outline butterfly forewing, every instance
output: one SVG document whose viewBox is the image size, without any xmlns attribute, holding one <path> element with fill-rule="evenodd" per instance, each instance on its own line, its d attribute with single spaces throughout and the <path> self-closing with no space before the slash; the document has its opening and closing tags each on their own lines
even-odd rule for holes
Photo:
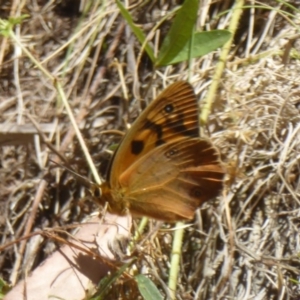
<svg viewBox="0 0 300 300">
<path fill-rule="evenodd" d="M 112 185 L 119 175 L 139 158 L 145 155 L 155 148 L 163 144 L 177 139 L 183 136 L 192 138 L 199 136 L 198 115 L 197 101 L 192 86 L 186 82 L 181 81 L 173 84 L 167 88 L 154 100 L 150 104 L 142 113 L 134 123 L 128 133 L 126 134 L 115 155 L 111 168 L 110 180 Z"/>
</svg>

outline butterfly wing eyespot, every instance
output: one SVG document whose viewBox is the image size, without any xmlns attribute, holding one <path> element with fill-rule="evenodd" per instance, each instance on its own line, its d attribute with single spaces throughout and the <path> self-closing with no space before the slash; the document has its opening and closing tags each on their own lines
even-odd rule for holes
<svg viewBox="0 0 300 300">
<path fill-rule="evenodd" d="M 168 150 L 165 154 L 166 157 L 170 159 L 171 158 L 175 156 L 177 153 L 178 155 L 178 150 L 175 148 L 171 148 L 173 149 Z"/>
<path fill-rule="evenodd" d="M 141 153 L 143 151 L 144 147 L 144 141 L 138 140 L 133 140 L 131 143 L 131 152 L 133 155 L 137 155 Z"/>
<path fill-rule="evenodd" d="M 143 111 L 124 138 L 116 152 L 112 161 L 109 182 L 104 184 L 102 203 L 105 199 L 109 204 L 109 211 L 118 214 L 122 215 L 128 211 L 136 215 L 147 216 L 167 221 L 188 220 L 193 218 L 195 210 L 204 202 L 217 196 L 222 191 L 224 172 L 219 159 L 219 153 L 208 140 L 199 138 L 198 112 L 197 101 L 192 87 L 187 82 L 177 82 L 166 89 Z"/>
<path fill-rule="evenodd" d="M 167 104 L 166 106 L 165 104 L 164 111 L 166 114 L 170 114 L 172 111 L 173 113 L 174 107 L 172 104 Z"/>
</svg>

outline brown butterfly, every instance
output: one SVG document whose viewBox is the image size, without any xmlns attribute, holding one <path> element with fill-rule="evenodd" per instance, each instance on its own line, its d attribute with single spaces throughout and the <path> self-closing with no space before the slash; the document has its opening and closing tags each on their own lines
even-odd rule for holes
<svg viewBox="0 0 300 300">
<path fill-rule="evenodd" d="M 219 159 L 218 151 L 214 148 L 209 140 L 199 138 L 199 125 L 198 121 L 199 115 L 196 96 L 192 87 L 189 83 L 181 81 L 169 86 L 141 113 L 121 142 L 113 157 L 109 172 L 108 181 L 101 185 L 102 196 L 96 200 L 102 204 L 108 202 L 108 211 L 122 216 L 129 212 L 134 215 L 145 216 L 167 221 L 172 221 L 192 219 L 195 211 L 202 203 L 217 196 L 222 189 L 224 172 Z"/>
</svg>

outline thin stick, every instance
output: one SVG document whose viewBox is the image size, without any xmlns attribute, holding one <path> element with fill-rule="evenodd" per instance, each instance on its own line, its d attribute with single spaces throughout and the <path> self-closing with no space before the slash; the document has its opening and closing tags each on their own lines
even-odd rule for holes
<svg viewBox="0 0 300 300">
<path fill-rule="evenodd" d="M 242 12 L 242 8 L 244 4 L 244 0 L 236 0 L 235 7 L 234 5 L 231 21 L 228 29 L 232 33 L 231 37 L 227 43 L 223 47 L 218 64 L 217 64 L 215 72 L 209 89 L 206 97 L 204 103 L 201 113 L 200 120 L 200 125 L 206 125 L 212 106 L 215 96 L 217 90 L 219 86 L 220 79 L 223 73 L 227 59 L 228 54 L 232 44 L 234 35 L 238 27 L 238 25 Z"/>
</svg>

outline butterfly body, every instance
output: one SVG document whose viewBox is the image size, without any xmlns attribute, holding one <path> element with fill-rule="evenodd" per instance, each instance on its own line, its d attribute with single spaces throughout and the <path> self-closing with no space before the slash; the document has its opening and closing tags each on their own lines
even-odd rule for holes
<svg viewBox="0 0 300 300">
<path fill-rule="evenodd" d="M 134 123 L 122 141 L 113 158 L 108 179 L 101 187 L 102 195 L 100 202 L 108 202 L 108 211 L 121 215 L 129 213 L 169 221 L 192 219 L 195 211 L 202 203 L 218 195 L 222 188 L 224 172 L 219 159 L 218 151 L 214 148 L 208 139 L 199 139 L 198 111 L 196 98 L 192 87 L 187 82 L 178 82 L 171 85 L 146 108 Z"/>
</svg>

